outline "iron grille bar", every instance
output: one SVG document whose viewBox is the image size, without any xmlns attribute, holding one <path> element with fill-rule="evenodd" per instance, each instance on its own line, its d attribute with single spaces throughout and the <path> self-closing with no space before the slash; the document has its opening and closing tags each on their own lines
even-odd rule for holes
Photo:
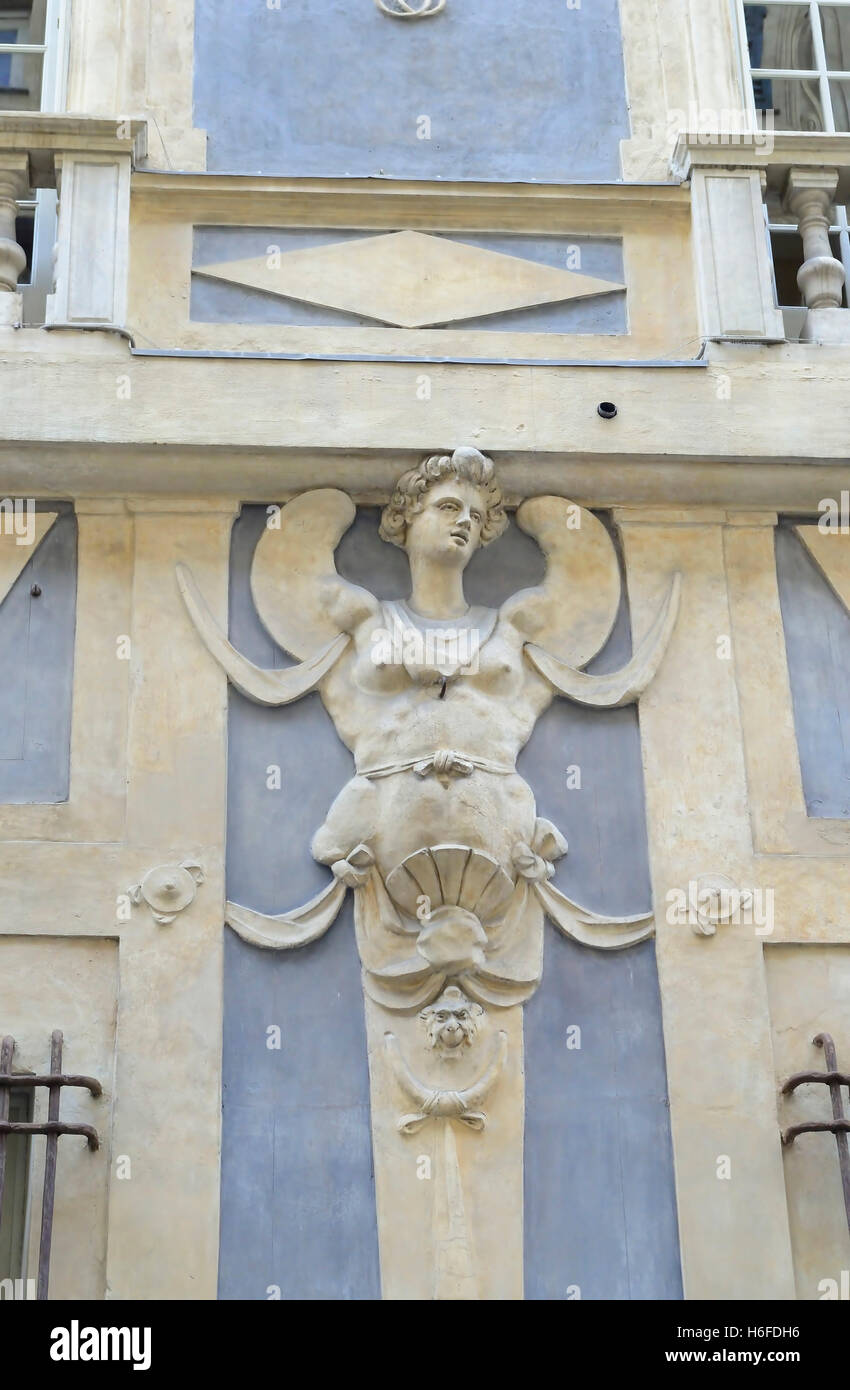
<svg viewBox="0 0 850 1390">
<path fill-rule="evenodd" d="M 0 1083 L 4 1091 L 9 1087 L 31 1088 L 38 1086 L 65 1086 L 82 1087 L 88 1089 L 93 1097 L 97 1098 L 101 1096 L 102 1090 L 101 1084 L 94 1078 L 82 1075 L 64 1074 L 57 1077 L 50 1075 L 33 1075 L 17 1073 L 4 1078 Z"/>
<path fill-rule="evenodd" d="M 0 1044 L 0 1217 L 2 1215 L 6 1160 L 7 1135 L 46 1135 L 46 1146 L 37 1286 L 37 1300 L 47 1300 L 55 1201 L 56 1174 L 59 1138 L 63 1135 L 76 1135 L 86 1138 L 90 1150 L 97 1150 L 99 1143 L 97 1131 L 91 1126 L 64 1123 L 59 1117 L 62 1088 L 68 1086 L 87 1089 L 94 1098 L 102 1096 L 102 1085 L 94 1077 L 62 1073 L 63 1033 L 55 1029 L 51 1036 L 50 1073 L 41 1075 L 11 1074 L 11 1067 L 16 1043 L 12 1036 L 6 1035 Z M 9 1113 L 12 1088 L 46 1087 L 48 1094 L 48 1119 L 44 1123 L 9 1121 Z"/>
<path fill-rule="evenodd" d="M 15 1040 L 8 1036 L 3 1038 L 0 1048 L 0 1076 L 6 1076 L 10 1073 Z M 0 1215 L 2 1211 L 3 1195 L 5 1183 L 6 1153 L 6 1132 L 4 1127 L 0 1132 Z M 0 1089 L 0 1121 L 4 1126 L 8 1119 L 10 1104 L 10 1091 L 4 1084 Z"/>
<path fill-rule="evenodd" d="M 846 1219 L 850 1232 L 850 1144 L 847 1139 L 850 1132 L 850 1120 L 845 1113 L 841 1085 L 850 1086 L 850 1075 L 839 1071 L 834 1041 L 830 1033 L 817 1034 L 812 1042 L 823 1050 L 827 1070 L 823 1072 L 808 1071 L 795 1074 L 788 1078 L 782 1087 L 782 1094 L 791 1094 L 798 1086 L 812 1083 L 829 1085 L 833 1116 L 832 1121 L 802 1123 L 791 1127 L 782 1133 L 782 1145 L 790 1145 L 799 1136 L 806 1133 L 829 1132 L 835 1136 L 838 1152 Z"/>
</svg>

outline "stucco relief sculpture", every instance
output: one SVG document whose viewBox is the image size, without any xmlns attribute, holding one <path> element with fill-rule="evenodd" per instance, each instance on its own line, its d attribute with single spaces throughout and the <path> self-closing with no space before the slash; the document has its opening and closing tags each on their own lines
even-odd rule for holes
<svg viewBox="0 0 850 1390">
<path fill-rule="evenodd" d="M 478 1033 L 487 1024 L 486 1011 L 465 996 L 457 986 L 448 986 L 434 1003 L 422 1010 L 419 1016 L 431 1055 L 438 1061 L 437 1078 L 418 1076 L 404 1056 L 399 1040 L 390 1030 L 384 1033 L 385 1055 L 399 1095 L 415 1105 L 415 1110 L 398 1115 L 394 1123 L 398 1134 L 409 1140 L 432 1121 L 438 1130 L 434 1152 L 435 1188 L 431 1217 L 433 1273 L 432 1298 L 439 1300 L 477 1300 L 481 1296 L 474 1235 L 467 1215 L 463 1173 L 452 1123 L 480 1135 L 487 1127 L 487 1115 L 482 1106 L 504 1071 L 508 1053 L 508 1034 L 499 1029 L 483 1062 L 479 1057 Z M 463 1056 L 474 1050 L 473 1069 L 463 1067 Z M 461 1077 L 454 1068 L 460 1063 Z M 450 1090 L 445 1082 L 455 1082 Z"/>
<path fill-rule="evenodd" d="M 199 885 L 204 882 L 205 874 L 202 866 L 193 861 L 186 860 L 178 865 L 162 865 L 149 870 L 141 881 L 129 888 L 129 896 L 132 903 L 137 906 L 143 901 L 147 904 L 155 921 L 162 925 L 169 925 L 176 919 L 177 915 L 193 902 Z"/>
<path fill-rule="evenodd" d="M 340 792 L 312 843 L 313 856 L 332 871 L 329 887 L 304 906 L 272 918 L 229 902 L 226 920 L 244 939 L 281 950 L 313 941 L 330 927 L 349 888 L 354 891 L 356 930 L 366 993 L 387 1009 L 413 1013 L 454 987 L 478 1005 L 505 1008 L 527 1001 L 541 978 L 544 914 L 575 941 L 615 949 L 641 941 L 653 931 L 649 916 L 604 919 L 572 903 L 553 885 L 554 861 L 566 853 L 566 842 L 554 824 L 537 816 L 533 791 L 516 771 L 516 759 L 543 711 L 557 694 L 594 708 L 615 708 L 635 701 L 654 677 L 678 613 L 678 575 L 649 633 L 622 671 L 594 676 L 583 669 L 610 636 L 620 601 L 620 575 L 611 539 L 597 518 L 560 497 L 534 497 L 518 507 L 517 522 L 540 546 L 548 562 L 543 584 L 516 594 L 497 610 L 466 604 L 463 574 L 477 547 L 496 543 L 508 524 L 492 461 L 470 447 L 450 454 L 431 456 L 400 479 L 382 518 L 381 537 L 407 551 L 412 591 L 405 601 L 385 602 L 337 575 L 333 552 L 355 517 L 355 506 L 345 493 L 327 488 L 300 495 L 282 510 L 279 529 L 267 528 L 256 548 L 250 583 L 259 614 L 273 639 L 299 663 L 276 672 L 257 668 L 233 648 L 214 622 L 189 572 L 180 566 L 177 579 L 196 628 L 235 686 L 257 703 L 281 706 L 317 689 L 356 765 L 356 774 Z"/>
<path fill-rule="evenodd" d="M 455 986 L 448 986 L 436 1001 L 421 1011 L 420 1018 L 424 1026 L 430 1048 L 446 1059 L 456 1060 L 475 1040 L 484 1011 L 481 1006 L 471 1001 Z"/>
<path fill-rule="evenodd" d="M 377 7 L 384 13 L 392 17 L 404 19 L 428 17 L 439 13 L 445 8 L 446 0 L 375 0 Z"/>
</svg>

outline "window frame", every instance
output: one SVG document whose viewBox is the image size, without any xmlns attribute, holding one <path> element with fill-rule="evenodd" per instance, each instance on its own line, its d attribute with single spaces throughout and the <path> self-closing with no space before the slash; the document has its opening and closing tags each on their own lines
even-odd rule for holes
<svg viewBox="0 0 850 1390">
<path fill-rule="evenodd" d="M 818 80 L 822 117 L 826 133 L 836 133 L 834 113 L 830 83 L 835 80 L 850 81 L 850 71 L 828 68 L 820 7 L 846 9 L 850 14 L 850 0 L 733 0 L 737 21 L 736 25 L 744 96 L 748 113 L 754 123 L 760 118 L 755 103 L 754 83 L 759 80 L 808 78 Z M 818 64 L 816 69 L 753 68 L 750 63 L 746 26 L 746 6 L 752 2 L 807 9 L 815 59 Z M 836 219 L 829 232 L 838 235 L 840 254 L 850 298 L 850 222 L 846 206 L 836 205 Z M 766 235 L 791 231 L 791 224 L 772 222 L 765 204 Z M 777 305 L 786 309 L 799 307 Z"/>
<path fill-rule="evenodd" d="M 33 45 L 29 43 L 29 27 L 32 11 L 21 9 L 8 12 L 0 16 L 0 33 L 5 32 L 7 28 L 15 33 L 16 37 L 12 42 L 0 40 L 0 56 L 8 57 L 10 61 L 10 82 L 0 87 L 0 92 L 22 90 L 14 86 L 13 80 L 15 69 L 14 59 L 30 55 L 43 50 L 43 45 Z M 25 36 L 22 41 L 21 34 Z"/>
</svg>

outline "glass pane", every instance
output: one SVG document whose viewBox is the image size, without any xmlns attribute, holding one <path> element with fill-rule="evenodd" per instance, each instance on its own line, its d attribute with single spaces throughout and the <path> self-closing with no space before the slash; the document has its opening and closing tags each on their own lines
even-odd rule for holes
<svg viewBox="0 0 850 1390">
<path fill-rule="evenodd" d="M 41 55 L 0 54 L 0 110 L 40 110 L 43 59 Z M 44 42 L 46 4 L 41 0 L 0 0 L 0 43 L 11 43 L 16 45 L 39 44 Z"/>
<path fill-rule="evenodd" d="M 11 80 L 12 54 L 0 54 L 0 88 L 9 87 Z M 16 29 L 0 28 L 0 44 L 17 43 L 17 33 Z"/>
<path fill-rule="evenodd" d="M 833 116 L 836 131 L 845 132 L 850 132 L 850 81 L 846 80 L 839 81 L 831 79 L 830 86 L 830 91 L 833 110 Z"/>
<path fill-rule="evenodd" d="M 774 78 L 770 84 L 770 106 L 761 109 L 774 110 L 775 127 L 779 130 L 816 132 L 825 130 L 821 106 L 818 79 L 786 79 Z"/>
<path fill-rule="evenodd" d="M 803 250 L 802 239 L 796 231 L 771 231 L 771 240 L 778 304 L 783 307 L 801 306 L 804 301 L 796 280 L 797 273 L 803 261 Z"/>
<path fill-rule="evenodd" d="M 850 71 L 850 6 L 821 5 L 820 11 L 821 15 L 828 68 L 835 71 Z"/>
<path fill-rule="evenodd" d="M 32 263 L 32 256 L 34 233 L 34 213 L 25 212 L 16 217 L 16 240 L 26 253 L 27 259 L 26 267 L 22 270 L 18 283 L 20 287 L 31 282 Z"/>
<path fill-rule="evenodd" d="M 744 8 L 751 67 L 811 70 L 815 66 L 811 27 L 808 6 L 803 4 L 782 5 L 769 3 L 765 4 L 745 4 Z"/>
</svg>

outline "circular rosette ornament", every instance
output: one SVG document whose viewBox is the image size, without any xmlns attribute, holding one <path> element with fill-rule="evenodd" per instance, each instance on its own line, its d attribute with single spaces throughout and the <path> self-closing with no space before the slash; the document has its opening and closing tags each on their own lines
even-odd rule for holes
<svg viewBox="0 0 850 1390">
<path fill-rule="evenodd" d="M 387 875 L 386 886 L 392 899 L 408 916 L 417 918 L 422 924 L 416 948 L 435 970 L 450 975 L 483 966 L 487 939 L 484 924 L 496 918 L 505 909 L 515 885 L 494 858 L 483 852 L 459 845 L 443 845 L 417 850 Z"/>
<path fill-rule="evenodd" d="M 130 899 L 135 904 L 146 902 L 155 921 L 162 925 L 171 924 L 179 913 L 193 902 L 199 884 L 204 881 L 204 871 L 200 865 L 191 861 L 184 861 L 179 865 L 158 866 L 149 871 L 129 892 Z"/>
<path fill-rule="evenodd" d="M 446 0 L 374 0 L 378 8 L 384 13 L 392 17 L 402 19 L 412 19 L 428 17 L 439 13 L 445 8 Z"/>
<path fill-rule="evenodd" d="M 701 875 L 695 882 L 695 891 L 692 898 L 693 913 L 691 920 L 692 928 L 697 935 L 714 936 L 719 925 L 727 925 L 733 920 L 742 900 L 742 892 L 732 879 L 722 874 Z"/>
</svg>

